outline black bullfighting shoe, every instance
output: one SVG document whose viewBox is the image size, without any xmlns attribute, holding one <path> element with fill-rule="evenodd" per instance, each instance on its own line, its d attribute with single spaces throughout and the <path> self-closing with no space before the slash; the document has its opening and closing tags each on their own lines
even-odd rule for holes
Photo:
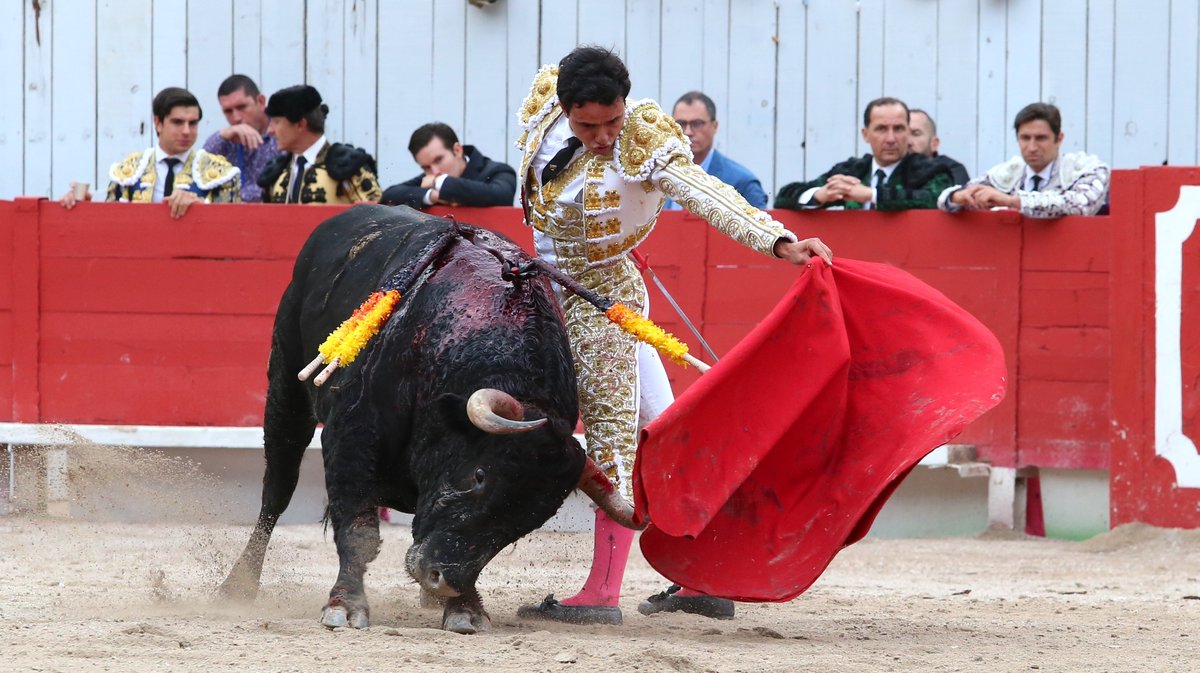
<svg viewBox="0 0 1200 673">
<path fill-rule="evenodd" d="M 659 612 L 684 612 L 722 620 L 734 619 L 735 613 L 735 605 L 732 600 L 713 596 L 683 596 L 675 595 L 682 587 L 673 584 L 664 592 L 656 594 L 641 602 L 638 607 L 638 611 L 644 615 L 649 615 Z"/>
<path fill-rule="evenodd" d="M 623 620 L 621 611 L 619 607 L 600 606 L 583 606 L 565 605 L 556 600 L 551 593 L 540 603 L 521 606 L 517 611 L 517 616 L 526 619 L 542 619 L 580 625 L 602 624 L 607 625 L 621 625 Z"/>
</svg>

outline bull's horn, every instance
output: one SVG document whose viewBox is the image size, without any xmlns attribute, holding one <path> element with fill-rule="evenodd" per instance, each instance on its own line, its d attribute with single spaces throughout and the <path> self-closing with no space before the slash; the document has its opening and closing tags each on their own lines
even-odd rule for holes
<svg viewBox="0 0 1200 673">
<path fill-rule="evenodd" d="M 622 496 L 614 485 L 591 457 L 587 457 L 585 465 L 578 484 L 578 488 L 591 498 L 610 518 L 621 526 L 635 530 L 641 530 L 645 528 L 648 522 L 644 522 L 639 525 L 634 522 L 634 506 Z"/>
<path fill-rule="evenodd" d="M 484 388 L 476 390 L 469 398 L 466 407 L 467 414 L 473 425 L 486 432 L 493 434 L 510 434 L 530 431 L 546 423 L 547 419 L 543 418 L 530 421 L 523 421 L 523 408 L 520 402 L 507 393 L 496 389 Z"/>
</svg>

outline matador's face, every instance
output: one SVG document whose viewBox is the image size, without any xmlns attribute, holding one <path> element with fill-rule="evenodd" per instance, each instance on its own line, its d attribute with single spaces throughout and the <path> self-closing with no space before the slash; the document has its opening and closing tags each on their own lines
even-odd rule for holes
<svg viewBox="0 0 1200 673">
<path fill-rule="evenodd" d="M 564 108 L 564 113 L 568 118 L 572 133 L 581 140 L 588 150 L 601 155 L 610 154 L 625 122 L 625 100 L 619 97 L 614 103 L 606 105 L 595 102 L 589 102 L 569 109 Z"/>
</svg>

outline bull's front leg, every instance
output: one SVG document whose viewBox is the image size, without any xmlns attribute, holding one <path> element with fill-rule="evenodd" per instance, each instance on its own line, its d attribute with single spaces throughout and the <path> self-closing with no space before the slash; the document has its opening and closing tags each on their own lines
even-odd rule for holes
<svg viewBox="0 0 1200 673">
<path fill-rule="evenodd" d="M 472 634 L 491 629 L 490 617 L 483 607 L 480 594 L 473 588 L 457 596 L 445 598 L 442 628 L 449 631 L 462 634 Z"/>
<path fill-rule="evenodd" d="M 363 580 L 368 563 L 377 557 L 380 545 L 378 509 L 372 505 L 351 514 L 342 512 L 331 506 L 330 515 L 335 533 L 335 542 L 339 557 L 339 574 L 336 582 L 330 592 L 329 599 L 322 611 L 321 624 L 331 628 L 347 626 L 358 629 L 367 628 L 369 624 L 369 608 Z"/>
</svg>

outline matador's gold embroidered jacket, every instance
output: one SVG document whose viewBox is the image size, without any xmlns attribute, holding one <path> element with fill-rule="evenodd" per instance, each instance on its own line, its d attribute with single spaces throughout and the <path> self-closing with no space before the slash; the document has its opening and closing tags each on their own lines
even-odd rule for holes
<svg viewBox="0 0 1200 673">
<path fill-rule="evenodd" d="M 240 169 L 231 165 L 223 156 L 211 154 L 201 149 L 192 149 L 175 173 L 173 189 L 192 191 L 208 203 L 225 203 L 240 202 Z M 158 179 L 155 162 L 156 148 L 152 147 L 145 150 L 132 153 L 111 166 L 106 201 L 149 203 L 153 200 L 155 185 Z"/>
<path fill-rule="evenodd" d="M 779 238 L 795 241 L 796 237 L 765 213 L 749 205 L 732 187 L 707 174 L 694 163 L 689 144 L 677 123 L 652 100 L 627 100 L 625 123 L 610 156 L 584 151 L 559 175 L 542 185 L 532 165 L 544 139 L 563 115 L 556 92 L 558 67 L 546 66 L 540 70 L 517 118 L 523 130 L 516 144 L 524 153 L 520 173 L 526 220 L 534 229 L 538 253 L 593 291 L 622 302 L 645 315 L 646 293 L 642 278 L 626 254 L 648 237 L 668 196 L 742 244 L 770 256 Z M 562 296 L 579 385 L 580 403 L 590 453 L 627 496 L 638 427 L 649 420 L 639 408 L 639 378 L 636 341 L 607 320 L 603 314 L 576 296 Z"/>
</svg>

